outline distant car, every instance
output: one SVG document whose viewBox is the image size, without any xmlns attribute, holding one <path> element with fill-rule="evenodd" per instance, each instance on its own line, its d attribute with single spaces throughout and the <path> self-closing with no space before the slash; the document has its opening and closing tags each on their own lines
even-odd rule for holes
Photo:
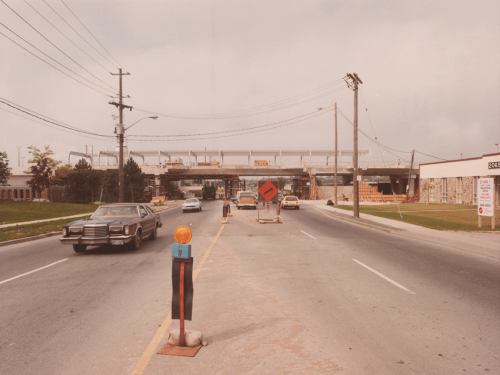
<svg viewBox="0 0 500 375">
<path fill-rule="evenodd" d="M 201 212 L 202 210 L 202 203 L 199 199 L 195 198 L 188 198 L 190 199 L 186 199 L 182 206 L 182 208 L 183 212 L 190 211 L 197 211 Z"/>
<path fill-rule="evenodd" d="M 153 212 L 147 205 L 130 203 L 126 204 L 121 204 L 101 205 L 88 219 L 75 221 L 65 225 L 60 240 L 62 244 L 72 244 L 75 252 L 80 253 L 85 251 L 88 245 L 102 245 L 106 244 L 117 245 L 126 245 L 130 247 L 130 250 L 138 250 L 142 243 L 142 239 L 148 236 L 151 241 L 157 238 L 157 229 L 163 225 L 159 214 Z"/>
<path fill-rule="evenodd" d="M 231 198 L 230 197 L 230 202 L 236 204 L 237 202 L 237 198 L 235 197 Z"/>
<path fill-rule="evenodd" d="M 298 198 L 294 196 L 285 196 L 282 200 L 282 208 L 293 208 L 298 210 L 300 207 L 300 202 Z"/>
<path fill-rule="evenodd" d="M 49 202 L 50 204 L 50 200 L 42 198 L 35 198 L 31 200 L 33 201 L 31 202 Z"/>
<path fill-rule="evenodd" d="M 283 198 L 283 196 L 280 192 L 278 195 L 278 202 L 276 203 L 280 204 Z"/>
</svg>

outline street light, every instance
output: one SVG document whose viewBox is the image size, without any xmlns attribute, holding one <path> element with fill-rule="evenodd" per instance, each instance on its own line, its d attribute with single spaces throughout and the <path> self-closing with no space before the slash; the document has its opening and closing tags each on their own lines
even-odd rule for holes
<svg viewBox="0 0 500 375">
<path fill-rule="evenodd" d="M 149 118 L 157 120 L 158 116 L 153 116 L 151 117 L 145 117 L 140 119 L 131 125 L 126 128 L 125 129 L 123 124 L 117 124 L 115 127 L 115 132 L 119 138 L 119 200 L 118 198 L 119 203 L 124 203 L 124 187 L 123 164 L 123 150 L 124 136 L 125 130 L 127 130 L 134 125 L 143 120 Z"/>
</svg>

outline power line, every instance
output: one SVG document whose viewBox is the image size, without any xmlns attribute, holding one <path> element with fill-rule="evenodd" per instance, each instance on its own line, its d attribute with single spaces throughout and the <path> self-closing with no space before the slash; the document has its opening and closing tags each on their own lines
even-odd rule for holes
<svg viewBox="0 0 500 375">
<path fill-rule="evenodd" d="M 415 150 L 415 152 L 416 152 L 423 155 L 437 159 L 445 161 L 448 161 L 448 159 L 445 159 L 437 157 L 423 153 L 419 151 Z"/>
<path fill-rule="evenodd" d="M 20 39 L 53 61 L 69 71 L 79 77 L 93 85 L 94 85 L 104 90 L 108 91 L 113 92 L 113 91 L 94 83 L 86 78 L 77 73 L 72 70 L 51 57 L 23 38 L 5 25 L 0 22 L 0 24 Z M 44 60 L 34 54 L 30 51 L 23 47 L 19 44 L 8 37 L 4 34 L 0 32 L 2 35 L 30 53 L 44 62 Z M 75 78 L 70 76 L 46 62 L 50 66 L 58 70 L 69 77 L 73 79 Z M 103 93 L 104 94 L 109 96 L 109 94 Z M 75 79 L 78 82 L 81 83 L 81 82 Z M 92 88 L 92 87 L 85 85 L 86 86 Z M 101 91 L 95 90 L 99 92 Z"/>
<path fill-rule="evenodd" d="M 0 0 L 5 5 L 22 20 L 36 32 L 43 38 L 63 54 L 77 65 L 99 81 L 108 86 L 112 88 L 114 88 L 113 87 L 107 84 L 107 83 L 100 79 L 85 68 L 73 59 L 58 47 L 42 34 L 34 27 L 16 12 L 7 4 L 6 4 L 4 0 Z"/>
<path fill-rule="evenodd" d="M 214 114 L 192 115 L 170 114 L 164 114 L 154 111 L 147 110 L 134 107 L 135 110 L 147 113 L 165 117 L 183 119 L 201 120 L 212 119 L 219 119 L 241 117 L 252 116 L 287 108 L 297 105 L 306 103 L 343 90 L 346 88 L 344 87 L 340 88 L 336 88 L 325 93 L 322 93 L 314 97 L 301 101 L 297 103 L 289 104 L 284 103 L 284 102 L 293 100 L 298 97 L 310 95 L 309 92 L 290 98 L 266 105 L 256 107 L 237 111 Z M 320 91 L 326 88 L 320 88 L 311 91 Z M 329 85 L 332 86 L 337 85 L 337 83 Z"/>
<path fill-rule="evenodd" d="M 392 151 L 406 153 L 408 152 L 395 150 L 387 146 L 386 146 L 375 140 L 369 136 L 364 132 L 360 129 L 357 130 L 374 143 L 378 145 L 386 151 L 392 155 L 397 157 L 403 160 L 408 162 L 409 161 L 400 156 L 395 154 L 388 150 L 394 150 Z M 340 113 L 342 117 L 352 125 L 353 125 L 352 121 L 337 107 L 338 112 Z"/>
<path fill-rule="evenodd" d="M 57 31 L 69 41 L 76 47 L 90 58 L 100 66 L 108 72 L 110 71 L 107 69 L 84 50 L 69 38 L 66 34 L 61 31 L 45 17 L 35 8 L 25 0 L 23 1 L 29 6 Z M 58 13 L 56 13 L 54 9 L 49 6 L 63 21 L 67 23 Z M 113 87 L 113 89 L 117 90 Z"/>
<path fill-rule="evenodd" d="M 172 135 L 155 136 L 147 135 L 128 135 L 134 137 L 161 137 L 168 138 L 177 137 L 198 136 L 213 135 L 239 132 L 261 128 L 268 127 L 282 123 L 287 122 L 301 118 L 309 116 L 318 112 L 316 111 L 309 113 L 292 118 L 272 123 L 268 124 L 251 127 L 234 130 L 225 131 L 217 132 L 204 133 L 194 134 Z M 322 109 L 332 108 L 334 106 L 329 106 Z M 327 111 L 323 111 L 326 113 Z M 311 116 L 314 117 L 316 116 Z"/>
<path fill-rule="evenodd" d="M 75 14 L 66 4 L 63 0 L 60 1 L 66 6 L 66 7 L 80 23 L 94 39 L 108 54 L 123 70 L 123 68 L 121 65 L 110 53 L 97 39 L 83 23 Z M 82 37 L 91 47 L 109 62 L 115 66 L 115 67 L 117 66 L 110 61 L 92 46 Z"/>
<path fill-rule="evenodd" d="M 264 129 L 255 130 L 236 134 L 218 136 L 208 137 L 195 138 L 181 139 L 173 139 L 175 140 L 167 139 L 163 139 L 165 136 L 153 136 L 157 138 L 162 138 L 162 139 L 146 139 L 130 140 L 130 142 L 156 142 L 161 141 L 166 142 L 191 141 L 195 141 L 207 139 L 212 139 L 233 137 L 261 132 L 292 125 L 324 114 L 333 111 L 333 109 L 329 109 L 331 110 L 323 111 L 323 110 L 318 114 L 314 116 L 284 124 L 278 125 Z"/>
<path fill-rule="evenodd" d="M 102 138 L 99 138 L 87 135 L 80 134 L 76 134 L 68 130 L 58 128 L 58 127 L 38 121 L 29 118 L 13 112 L 5 109 L 4 108 L 0 108 L 3 111 L 22 118 L 29 121 L 60 131 L 68 133 L 74 135 L 87 138 L 98 140 L 102 140 Z"/>
<path fill-rule="evenodd" d="M 2 98 L 0 98 L 0 102 L 8 106 L 26 114 L 51 124 L 76 132 L 97 136 L 108 138 L 114 138 L 114 136 L 109 136 L 95 133 L 84 130 L 61 122 L 56 120 L 53 120 L 43 115 L 38 114 L 35 112 L 16 104 Z"/>
</svg>

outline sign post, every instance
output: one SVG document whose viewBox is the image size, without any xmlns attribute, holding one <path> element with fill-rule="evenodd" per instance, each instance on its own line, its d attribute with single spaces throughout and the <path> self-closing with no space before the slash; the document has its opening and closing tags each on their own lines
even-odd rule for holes
<svg viewBox="0 0 500 375">
<path fill-rule="evenodd" d="M 264 201 L 263 200 L 263 205 L 267 204 L 267 210 L 270 211 L 269 201 L 273 199 L 278 193 L 278 188 L 274 183 L 270 181 L 265 181 L 262 185 L 258 190 L 259 194 L 263 197 Z M 257 220 L 260 223 L 281 223 L 279 219 L 279 212 L 278 217 L 274 219 L 260 219 L 260 214 Z"/>
<path fill-rule="evenodd" d="M 191 245 L 188 244 L 192 237 L 192 233 L 189 227 L 185 226 L 179 226 L 174 233 L 174 237 L 177 242 L 172 245 L 172 282 L 173 290 L 171 312 L 172 319 L 179 319 L 180 323 L 179 338 L 178 346 L 168 343 L 157 353 L 160 354 L 186 356 L 192 357 L 197 353 L 201 346 L 187 347 L 185 340 L 185 320 L 192 320 L 193 285 L 192 278 L 193 259 L 191 256 Z"/>
<path fill-rule="evenodd" d="M 478 185 L 477 189 L 478 193 L 478 227 L 481 228 L 482 226 L 482 216 L 488 216 L 492 218 L 492 229 L 495 229 L 495 210 L 494 199 L 495 193 L 494 178 L 479 178 L 478 181 Z"/>
</svg>

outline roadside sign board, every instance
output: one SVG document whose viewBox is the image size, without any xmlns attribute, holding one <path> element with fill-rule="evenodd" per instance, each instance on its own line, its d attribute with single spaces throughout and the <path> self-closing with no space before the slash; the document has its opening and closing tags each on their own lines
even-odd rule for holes
<svg viewBox="0 0 500 375">
<path fill-rule="evenodd" d="M 267 201 L 269 201 L 278 193 L 278 189 L 277 188 L 271 181 L 267 181 L 260 187 L 258 191 L 263 198 Z"/>
<path fill-rule="evenodd" d="M 483 216 L 488 216 L 492 217 L 494 212 L 494 178 L 479 178 L 478 181 L 478 215 Z"/>
</svg>

